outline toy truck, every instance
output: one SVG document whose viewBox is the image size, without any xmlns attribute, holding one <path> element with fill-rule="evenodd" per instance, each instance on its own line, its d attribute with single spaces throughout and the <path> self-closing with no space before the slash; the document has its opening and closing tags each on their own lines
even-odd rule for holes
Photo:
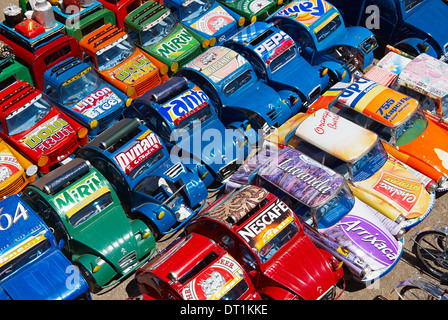
<svg viewBox="0 0 448 320">
<path fill-rule="evenodd" d="M 213 0 L 200 1 L 182 0 L 164 0 L 164 5 L 170 9 L 177 21 L 181 22 L 184 26 L 197 33 L 209 40 L 211 46 L 216 45 L 220 45 L 236 33 L 245 23 L 245 18 L 237 13 Z"/>
<path fill-rule="evenodd" d="M 123 113 L 126 118 L 138 118 L 145 121 L 147 126 L 159 135 L 169 150 L 172 159 L 178 158 L 188 168 L 197 174 L 204 182 L 208 188 L 214 182 L 224 183 L 245 159 L 252 150 L 249 139 L 255 134 L 247 123 L 245 128 L 243 122 L 239 128 L 226 128 L 218 117 L 217 108 L 201 88 L 185 78 L 174 76 L 162 84 L 149 91 L 139 98 L 135 99 Z M 203 137 L 213 133 L 213 139 L 211 143 L 203 141 Z"/>
<path fill-rule="evenodd" d="M 55 106 L 48 101 L 41 91 L 31 86 L 24 81 L 17 81 L 0 91 L 0 137 L 34 164 L 38 166 L 40 173 L 48 173 L 53 165 L 59 165 L 63 162 L 71 159 L 75 150 L 81 145 L 86 144 L 88 130 L 84 127 L 63 113 Z"/>
<path fill-rule="evenodd" d="M 284 6 L 271 15 L 265 22 L 272 22 L 291 37 L 302 49 L 302 55 L 311 65 L 319 65 L 327 68 L 332 84 L 342 81 L 351 82 L 356 71 L 362 71 L 372 64 L 374 56 L 373 52 L 377 46 L 376 38 L 371 31 L 363 27 L 345 27 L 343 19 L 337 8 L 324 0 L 307 0 L 292 2 Z"/>
<path fill-rule="evenodd" d="M 145 0 L 98 0 L 103 4 L 105 8 L 113 12 L 115 16 L 116 22 L 117 27 L 124 28 L 124 21 L 128 14 L 141 5 Z"/>
<path fill-rule="evenodd" d="M 43 76 L 44 72 L 56 64 L 70 57 L 76 57 L 81 58 L 81 52 L 77 40 L 71 36 L 64 34 L 64 25 L 56 21 L 53 27 L 49 28 L 45 28 L 33 19 L 26 19 L 14 26 L 10 26 L 4 21 L 0 22 L 0 40 L 7 44 L 11 47 L 17 61 L 30 70 L 34 86 L 39 90 L 43 90 Z"/>
<path fill-rule="evenodd" d="M 185 64 L 203 52 L 210 44 L 210 40 L 203 37 L 193 31 L 188 29 L 176 20 L 170 10 L 157 2 L 152 0 L 145 2 L 126 17 L 124 23 L 126 31 L 135 45 L 142 50 L 170 67 L 170 72 L 174 73 L 177 69 Z"/>
<path fill-rule="evenodd" d="M 0 232 L 0 300 L 58 300 L 91 299 L 86 280 L 78 273 L 73 265 L 64 255 L 61 250 L 64 244 L 61 240 L 59 244 L 51 230 L 29 205 L 18 194 L 3 199 L 0 203 L 2 222 Z"/>
<path fill-rule="evenodd" d="M 56 239 L 64 242 L 64 250 L 73 263 L 77 266 L 89 285 L 89 289 L 92 293 L 96 293 L 117 283 L 133 272 L 150 258 L 155 250 L 155 242 L 152 234 L 148 226 L 140 220 L 132 220 L 127 217 L 113 188 L 101 173 L 84 160 L 76 158 L 70 162 L 54 170 L 27 187 L 23 192 L 24 198 L 31 207 L 38 212 L 47 225 L 53 229 Z"/>
<path fill-rule="evenodd" d="M 118 121 L 124 108 L 129 105 L 132 100 L 119 90 L 104 82 L 92 68 L 92 67 L 76 58 L 71 58 L 51 68 L 44 75 L 44 93 L 52 103 L 89 130 L 88 136 L 92 138 L 113 124 Z"/>
<path fill-rule="evenodd" d="M 365 0 L 357 1 L 333 0 L 330 2 L 338 8 L 343 16 L 346 23 L 355 26 L 368 26 L 378 39 L 403 51 L 414 56 L 424 53 L 436 58 L 445 58 L 448 54 L 447 50 L 448 42 L 448 27 L 445 22 L 448 15 L 448 5 L 441 0 L 419 0 L 413 1 L 391 0 Z"/>
<path fill-rule="evenodd" d="M 203 206 L 208 195 L 206 187 L 196 175 L 188 170 L 179 162 L 173 163 L 167 150 L 158 136 L 137 119 L 123 119 L 104 131 L 78 151 L 76 156 L 87 160 L 103 174 L 110 182 L 116 191 L 122 204 L 128 209 L 129 217 L 141 219 L 150 227 L 155 239 L 159 240 L 161 236 L 178 231 L 196 215 Z"/>
<path fill-rule="evenodd" d="M 124 93 L 131 98 L 138 97 L 151 88 L 163 82 L 168 79 L 168 66 L 147 54 L 133 44 L 127 33 L 115 26 L 110 24 L 106 24 L 97 29 L 83 38 L 79 43 L 81 50 L 93 67 L 104 80 Z"/>
</svg>

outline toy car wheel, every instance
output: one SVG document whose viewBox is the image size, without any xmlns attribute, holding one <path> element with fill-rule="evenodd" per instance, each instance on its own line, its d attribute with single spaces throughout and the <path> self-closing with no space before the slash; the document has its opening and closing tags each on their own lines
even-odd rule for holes
<svg viewBox="0 0 448 320">
<path fill-rule="evenodd" d="M 75 262 L 75 265 L 78 267 L 81 274 L 83 276 L 87 283 L 89 287 L 89 291 L 92 293 L 98 293 L 100 290 L 101 292 L 101 287 L 99 286 L 94 278 L 91 273 L 87 271 L 85 267 L 80 264 Z"/>
<path fill-rule="evenodd" d="M 439 278 L 443 273 L 447 272 L 448 268 L 447 249 L 447 235 L 443 232 L 432 230 L 420 233 L 416 238 L 413 249 L 421 263 L 422 263 L 426 271 L 428 272 L 433 276 Z"/>
</svg>

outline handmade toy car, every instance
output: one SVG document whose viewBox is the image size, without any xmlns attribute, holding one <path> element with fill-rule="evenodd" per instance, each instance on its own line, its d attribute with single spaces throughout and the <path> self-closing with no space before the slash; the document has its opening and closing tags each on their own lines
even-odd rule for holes
<svg viewBox="0 0 448 320">
<path fill-rule="evenodd" d="M 132 100 L 126 95 L 112 86 L 105 83 L 89 65 L 76 58 L 71 58 L 56 65 L 44 73 L 44 93 L 50 101 L 71 117 L 84 126 L 89 129 L 88 137 L 93 137 L 113 124 L 118 121 L 124 108 L 130 105 Z"/>
<path fill-rule="evenodd" d="M 115 16 L 116 20 L 116 25 L 120 28 L 124 28 L 124 21 L 127 15 L 135 9 L 139 7 L 145 0 L 98 0 L 103 4 L 105 8 L 113 12 Z"/>
<path fill-rule="evenodd" d="M 40 215 L 47 225 L 53 229 L 56 239 L 65 241 L 64 250 L 80 271 L 88 283 L 90 292 L 96 293 L 107 287 L 114 285 L 133 272 L 150 258 L 155 250 L 155 241 L 149 227 L 139 219 L 128 219 L 112 186 L 98 170 L 91 166 L 89 162 L 75 157 L 71 162 L 57 168 L 28 186 L 23 192 L 23 199 Z"/>
<path fill-rule="evenodd" d="M 159 254 L 153 258 L 146 264 L 137 270 L 134 277 L 141 293 L 156 300 L 261 300 L 260 296 L 256 290 L 248 274 L 242 267 L 228 252 L 215 242 L 199 234 L 192 233 L 174 241 Z"/>
<path fill-rule="evenodd" d="M 426 218 L 434 206 L 435 198 L 434 190 L 438 187 L 434 181 L 427 191 L 420 181 L 399 161 L 386 152 L 377 134 L 364 128 L 325 109 L 321 109 L 311 114 L 299 113 L 279 127 L 277 133 L 272 134 L 266 138 L 267 143 L 272 143 L 275 147 L 282 143 L 298 150 L 324 165 L 338 172 L 346 178 L 353 193 L 356 197 L 392 220 L 398 223 L 405 219 L 403 226 L 406 230 L 416 225 Z"/>
<path fill-rule="evenodd" d="M 23 80 L 33 85 L 33 81 L 29 72 L 28 68 L 17 62 L 12 52 L 12 48 L 4 42 L 0 41 L 0 83 L 10 77 L 15 77 L 20 80 Z"/>
<path fill-rule="evenodd" d="M 327 68 L 332 84 L 340 81 L 351 82 L 356 71 L 362 71 L 373 63 L 373 52 L 377 45 L 376 39 L 371 31 L 363 27 L 345 27 L 344 22 L 337 8 L 324 0 L 305 0 L 292 2 L 279 9 L 268 18 L 265 22 L 271 22 L 290 36 L 302 49 L 301 55 L 312 65 L 318 65 Z"/>
<path fill-rule="evenodd" d="M 208 96 L 218 108 L 218 113 L 222 122 L 226 126 L 240 127 L 242 123 L 248 122 L 259 135 L 248 142 L 253 144 L 263 139 L 263 135 L 269 131 L 271 127 L 277 127 L 300 110 L 302 103 L 297 94 L 288 90 L 276 91 L 256 76 L 254 69 L 244 57 L 231 49 L 220 46 L 214 46 L 187 64 L 176 73 L 177 76 L 183 76 L 199 86 Z"/>
<path fill-rule="evenodd" d="M 14 26 L 10 26 L 4 21 L 0 22 L 0 40 L 7 44 L 11 47 L 16 60 L 24 66 L 28 68 L 32 78 L 33 85 L 39 90 L 43 90 L 43 76 L 44 72 L 56 64 L 68 58 L 73 57 L 82 58 L 77 39 L 63 33 L 64 29 L 64 25 L 56 20 L 54 27 L 45 29 L 35 21 L 31 19 L 27 19 Z M 37 35 L 31 32 L 36 28 L 44 31 Z"/>
<path fill-rule="evenodd" d="M 426 53 L 437 58 L 444 57 L 447 52 L 446 48 L 448 41 L 448 28 L 446 25 L 445 20 L 448 13 L 448 6 L 441 0 L 419 0 L 413 1 L 391 0 L 375 0 L 350 2 L 342 0 L 332 0 L 331 3 L 338 8 L 343 16 L 346 23 L 350 25 L 363 26 L 368 20 L 371 25 L 370 29 L 375 35 L 379 39 L 399 49 L 416 56 L 421 53 Z M 376 11 L 372 7 L 376 6 Z M 371 16 L 377 13 L 374 17 Z"/>
<path fill-rule="evenodd" d="M 155 59 L 134 46 L 127 33 L 113 25 L 108 24 L 100 27 L 80 40 L 79 45 L 82 51 L 88 58 L 94 69 L 104 80 L 128 95 L 131 99 L 141 95 L 149 89 L 159 84 L 168 79 L 168 66 Z"/>
<path fill-rule="evenodd" d="M 124 23 L 126 31 L 135 45 L 142 50 L 170 67 L 170 73 L 177 71 L 178 67 L 182 66 L 200 54 L 210 45 L 210 41 L 199 35 L 195 32 L 186 28 L 182 24 L 177 22 L 170 10 L 157 2 L 150 0 L 145 2 L 136 9 L 131 12 L 125 19 Z"/>
<path fill-rule="evenodd" d="M 34 164 L 38 166 L 40 173 L 47 173 L 53 165 L 58 165 L 70 159 L 77 148 L 87 142 L 87 136 L 88 130 L 77 122 L 60 111 L 57 107 L 50 103 L 40 90 L 33 87 L 24 81 L 17 81 L 0 91 L 0 137 Z"/>
<path fill-rule="evenodd" d="M 60 1 L 50 0 L 51 5 L 54 13 L 55 19 L 60 22 L 65 26 L 65 33 L 77 39 L 78 41 L 83 37 L 97 28 L 105 24 L 116 24 L 115 16 L 113 12 L 105 8 L 103 4 L 97 0 L 83 0 L 78 2 L 73 2 L 67 7 L 64 6 L 64 1 Z M 34 10 L 36 0 L 19 0 L 20 6 L 25 13 L 28 10 Z"/>
<path fill-rule="evenodd" d="M 157 134 L 170 151 L 170 156 L 172 160 L 176 159 L 199 176 L 208 188 L 215 180 L 223 184 L 238 167 L 252 150 L 248 136 L 254 135 L 250 126 L 234 128 L 226 128 L 218 118 L 217 108 L 201 88 L 185 78 L 174 76 L 162 84 L 148 91 L 141 97 L 134 100 L 129 107 L 124 110 L 123 116 L 127 118 L 138 118 L 145 121 L 147 126 Z M 204 142 L 206 136 L 213 136 L 213 142 Z"/>
<path fill-rule="evenodd" d="M 304 227 L 301 221 L 295 217 L 291 209 L 273 194 L 262 188 L 250 185 L 230 193 L 215 201 L 212 205 L 184 228 L 188 234 L 195 233 L 201 234 L 213 240 L 226 250 L 244 269 L 249 275 L 257 290 L 261 296 L 276 300 L 303 299 L 307 300 L 326 299 L 330 300 L 336 298 L 336 284 L 343 279 L 343 270 L 340 263 L 333 255 L 322 249 L 318 249 L 304 232 Z"/>
<path fill-rule="evenodd" d="M 210 46 L 220 45 L 226 40 L 233 36 L 245 23 L 245 18 L 233 11 L 221 5 L 214 0 L 207 0 L 203 1 L 193 0 L 166 0 L 163 2 L 166 7 L 170 8 L 175 18 L 186 27 L 202 36 L 210 41 Z"/>
<path fill-rule="evenodd" d="M 301 56 L 300 49 L 294 42 L 291 37 L 271 23 L 259 22 L 255 22 L 245 28 L 223 44 L 228 47 L 244 56 L 252 65 L 258 77 L 265 80 L 267 84 L 277 91 L 287 89 L 297 93 L 305 107 L 318 98 L 320 94 L 326 90 L 329 84 L 328 69 L 318 66 L 312 66 Z"/>
<path fill-rule="evenodd" d="M 208 196 L 207 189 L 198 176 L 188 170 L 179 162 L 173 163 L 167 150 L 156 134 L 136 119 L 123 119 L 116 123 L 92 140 L 77 152 L 76 156 L 87 160 L 105 176 L 116 190 L 121 202 L 128 210 L 129 217 L 141 219 L 149 225 L 156 241 L 162 236 L 179 230 L 199 212 Z"/>
<path fill-rule="evenodd" d="M 366 78 L 361 78 L 347 87 L 339 96 L 336 103 L 329 110 L 378 134 L 382 141 L 386 151 L 393 157 L 437 182 L 438 186 L 437 191 L 443 191 L 448 188 L 447 183 L 448 165 L 446 160 L 448 151 L 448 132 L 427 119 L 417 100 L 387 87 L 378 84 Z"/>
<path fill-rule="evenodd" d="M 0 201 L 2 222 L 0 232 L 0 300 L 55 300 L 90 299 L 87 282 L 81 275 L 77 274 L 74 267 L 61 251 L 64 242 L 57 242 L 49 227 L 39 217 L 18 195 L 12 195 Z"/>
<path fill-rule="evenodd" d="M 231 178 L 227 186 L 229 190 L 238 186 L 250 184 L 259 186 L 278 196 L 294 212 L 297 217 L 301 217 L 305 223 L 305 232 L 317 247 L 326 250 L 339 260 L 343 262 L 355 279 L 367 285 L 389 272 L 396 264 L 400 258 L 403 250 L 403 238 L 404 230 L 353 195 L 344 177 L 329 168 L 322 165 L 294 149 L 287 147 L 277 152 L 271 153 L 266 149 L 247 161 Z M 261 229 L 257 224 L 257 229 L 242 229 L 254 232 Z"/>
<path fill-rule="evenodd" d="M 281 7 L 283 3 L 283 0 L 216 0 L 221 4 L 227 7 L 235 12 L 241 16 L 245 18 L 246 25 L 252 23 L 256 21 L 262 21 L 264 20 L 277 9 Z"/>
</svg>

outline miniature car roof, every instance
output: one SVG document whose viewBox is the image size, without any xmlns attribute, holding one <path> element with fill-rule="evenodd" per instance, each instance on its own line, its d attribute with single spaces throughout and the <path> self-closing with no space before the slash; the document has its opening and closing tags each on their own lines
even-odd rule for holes
<svg viewBox="0 0 448 320">
<path fill-rule="evenodd" d="M 54 81 L 58 80 L 59 83 L 66 84 L 78 78 L 83 74 L 79 74 L 91 66 L 86 63 L 82 62 L 79 58 L 73 57 L 75 58 L 70 58 L 56 65 L 50 69 L 45 72 L 47 77 L 48 76 Z"/>
<path fill-rule="evenodd" d="M 280 151 L 260 168 L 258 172 L 258 176 L 279 188 L 299 201 L 310 207 L 320 206 L 333 196 L 338 191 L 345 181 L 344 177 L 330 169 L 322 165 L 294 149 L 287 147 Z"/>
<path fill-rule="evenodd" d="M 123 36 L 128 35 L 121 28 L 111 24 L 107 24 L 100 27 L 92 32 L 88 34 L 80 40 L 79 45 L 87 50 L 94 52 L 101 48 L 102 48 L 108 45 L 112 45 L 116 41 L 120 40 Z"/>
<path fill-rule="evenodd" d="M 361 156 L 373 146 L 379 138 L 375 133 L 360 126 L 326 109 L 320 109 L 306 118 L 300 123 L 295 132 L 296 136 L 306 141 L 324 151 L 337 157 L 345 162 L 349 162 L 355 160 Z"/>
<path fill-rule="evenodd" d="M 365 115 L 387 126 L 392 127 L 398 126 L 402 123 L 417 109 L 419 105 L 418 101 L 404 94 L 365 78 L 361 78 L 349 86 L 338 96 L 338 103 L 347 107 L 352 108 Z"/>
<path fill-rule="evenodd" d="M 448 65 L 444 62 L 432 57 L 427 54 L 423 53 L 413 59 L 403 68 L 398 77 L 398 84 L 412 89 L 418 92 L 420 92 L 434 99 L 439 100 L 448 95 Z"/>
<path fill-rule="evenodd" d="M 128 14 L 125 19 L 125 23 L 133 26 L 134 28 L 139 29 L 141 28 L 145 30 L 157 24 L 159 20 L 153 20 L 155 19 L 161 18 L 169 13 L 169 9 L 159 3 L 155 1 L 150 0 L 143 3 L 137 8 Z"/>
<path fill-rule="evenodd" d="M 243 29 L 234 35 L 230 40 L 241 43 L 247 45 L 257 40 L 257 44 L 262 41 L 266 39 L 267 36 L 274 32 L 268 32 L 274 24 L 264 22 L 256 21 Z"/>
<path fill-rule="evenodd" d="M 300 23 L 305 27 L 310 30 L 315 29 L 315 25 L 319 22 L 320 25 L 316 27 L 317 28 L 325 24 L 327 19 L 320 21 L 321 18 L 331 12 L 332 16 L 338 14 L 335 8 L 329 3 L 323 0 L 309 0 L 303 1 L 295 1 L 288 4 L 284 6 L 281 10 L 277 11 L 274 17 L 279 16 L 283 16 L 288 17 L 295 20 Z"/>
<path fill-rule="evenodd" d="M 203 53 L 185 65 L 187 67 L 197 70 L 214 82 L 218 83 L 243 65 L 249 62 L 236 52 L 228 48 L 221 46 L 213 46 Z"/>
<path fill-rule="evenodd" d="M 0 111 L 6 115 L 10 112 L 9 108 L 14 106 L 22 108 L 23 104 L 17 104 L 19 101 L 24 100 L 27 102 L 42 93 L 36 89 L 36 88 L 24 81 L 16 81 L 10 85 L 5 89 L 3 89 L 7 92 L 1 92 L 0 105 Z"/>
</svg>

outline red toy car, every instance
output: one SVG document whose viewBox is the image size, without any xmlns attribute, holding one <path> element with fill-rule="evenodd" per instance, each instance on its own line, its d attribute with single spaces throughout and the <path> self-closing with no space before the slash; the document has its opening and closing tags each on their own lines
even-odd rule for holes
<svg viewBox="0 0 448 320">
<path fill-rule="evenodd" d="M 177 239 L 161 253 L 137 270 L 135 278 L 144 300 L 261 300 L 260 296 L 255 289 L 248 275 L 237 261 L 225 250 L 213 241 L 199 234 L 191 233 L 185 237 Z"/>
<path fill-rule="evenodd" d="M 249 185 L 232 192 L 220 198 L 207 210 L 191 222 L 186 228 L 187 234 L 198 233 L 212 239 L 229 252 L 243 267 L 250 276 L 255 287 L 262 297 L 278 300 L 303 299 L 307 300 L 328 299 L 336 299 L 336 285 L 344 276 L 342 264 L 332 255 L 326 251 L 315 246 L 304 232 L 303 222 L 297 219 L 291 209 L 274 195 L 262 188 L 253 185 Z"/>
<path fill-rule="evenodd" d="M 34 164 L 38 165 L 40 173 L 45 173 L 49 172 L 51 166 L 69 157 L 80 145 L 84 145 L 87 141 L 87 136 L 88 130 L 64 114 L 47 100 L 47 98 L 41 92 L 24 81 L 17 81 L 4 88 L 0 88 L 0 137 L 26 157 Z"/>
<path fill-rule="evenodd" d="M 116 22 L 117 27 L 124 28 L 124 20 L 129 13 L 140 6 L 145 0 L 98 0 L 103 4 L 105 8 L 111 11 L 115 14 Z"/>
</svg>

